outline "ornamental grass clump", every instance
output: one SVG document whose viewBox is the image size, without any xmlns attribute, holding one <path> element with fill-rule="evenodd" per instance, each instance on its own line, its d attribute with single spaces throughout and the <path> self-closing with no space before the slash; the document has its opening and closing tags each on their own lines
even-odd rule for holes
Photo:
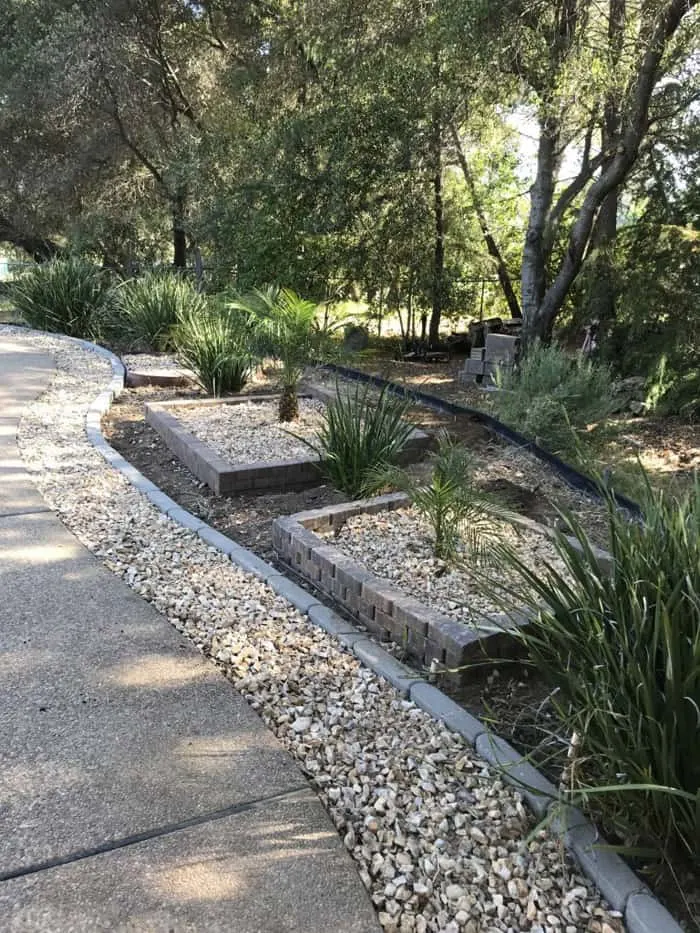
<svg viewBox="0 0 700 933">
<path fill-rule="evenodd" d="M 249 337 L 249 322 L 246 316 L 236 309 L 219 302 L 188 307 L 181 315 L 174 332 L 174 340 L 178 357 L 193 370 L 205 391 L 218 397 L 227 394 L 241 391 L 247 383 L 255 364 Z"/>
<path fill-rule="evenodd" d="M 413 430 L 413 426 L 404 419 L 411 404 L 409 400 L 397 398 L 383 388 L 377 399 L 371 399 L 369 386 L 355 388 L 353 392 L 344 395 L 336 385 L 336 398 L 326 407 L 317 441 L 307 443 L 321 458 L 325 475 L 334 486 L 356 499 L 368 491 L 367 482 L 374 473 L 383 471 L 397 462 Z"/>
<path fill-rule="evenodd" d="M 643 500 L 644 520 L 633 520 L 618 510 L 612 494 L 604 488 L 612 565 L 609 573 L 600 566 L 586 532 L 574 517 L 566 515 L 566 532 L 574 543 L 559 533 L 555 546 L 565 569 L 535 570 L 504 547 L 499 556 L 512 582 L 508 588 L 510 597 L 526 603 L 533 621 L 521 633 L 533 664 L 555 689 L 555 704 L 563 732 L 576 738 L 578 748 L 574 782 L 570 789 L 573 799 L 585 801 L 601 813 L 605 827 L 613 827 L 626 846 L 652 845 L 670 861 L 680 855 L 700 868 L 700 481 L 697 477 L 693 489 L 680 499 L 651 488 L 647 478 Z"/>
<path fill-rule="evenodd" d="M 114 296 L 110 274 L 78 256 L 52 260 L 35 266 L 10 287 L 9 297 L 27 324 L 35 328 L 79 338 L 95 338 L 100 336 L 104 320 L 110 315 Z"/>
<path fill-rule="evenodd" d="M 115 336 L 134 350 L 153 350 L 163 352 L 174 348 L 174 330 L 180 320 L 187 317 L 196 317 L 203 313 L 206 300 L 196 289 L 193 284 L 180 275 L 169 272 L 149 272 L 141 278 L 127 281 L 118 289 L 115 316 L 112 323 Z"/>
</svg>

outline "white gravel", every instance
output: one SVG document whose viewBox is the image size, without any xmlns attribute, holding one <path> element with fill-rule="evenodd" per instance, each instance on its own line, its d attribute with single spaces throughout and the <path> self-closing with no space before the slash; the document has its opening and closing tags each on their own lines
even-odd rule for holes
<svg viewBox="0 0 700 933">
<path fill-rule="evenodd" d="M 520 799 L 462 740 L 400 696 L 254 577 L 242 573 L 222 556 L 159 512 L 100 457 L 86 440 L 84 418 L 87 406 L 111 376 L 107 364 L 95 356 L 50 337 L 33 337 L 31 342 L 54 353 L 60 370 L 46 394 L 29 407 L 18 434 L 22 453 L 45 497 L 72 531 L 108 566 L 221 665 L 223 670 L 299 762 L 326 805 L 368 889 L 386 933 L 519 933 L 612 933 L 623 929 L 620 919 L 602 906 L 601 899 L 545 830 L 530 836 L 533 824 Z"/>
<path fill-rule="evenodd" d="M 322 422 L 323 404 L 316 400 L 299 398 L 299 418 L 291 423 L 280 424 L 278 417 L 277 401 L 249 402 L 211 406 L 187 406 L 169 409 L 169 413 L 180 420 L 188 430 L 231 463 L 238 464 L 279 460 L 305 459 L 314 456 L 314 452 L 294 435 L 313 441 Z"/>
<path fill-rule="evenodd" d="M 434 556 L 433 535 L 427 522 L 413 507 L 370 514 L 352 515 L 333 537 L 332 544 L 375 574 L 386 579 L 406 592 L 457 621 L 476 624 L 483 623 L 484 616 L 497 614 L 502 609 L 484 591 L 485 580 L 491 586 L 498 573 L 497 567 L 475 562 L 473 555 L 462 554 L 458 566 L 448 564 Z M 542 567 L 544 560 L 563 570 L 549 539 L 529 531 L 516 530 L 502 521 L 493 521 L 481 542 L 488 554 L 489 541 L 507 544 L 532 568 Z"/>
<path fill-rule="evenodd" d="M 174 355 L 168 354 L 156 354 L 137 353 L 133 354 L 124 354 L 120 359 L 128 370 L 136 371 L 141 373 L 158 372 L 169 370 L 187 370 Z"/>
</svg>

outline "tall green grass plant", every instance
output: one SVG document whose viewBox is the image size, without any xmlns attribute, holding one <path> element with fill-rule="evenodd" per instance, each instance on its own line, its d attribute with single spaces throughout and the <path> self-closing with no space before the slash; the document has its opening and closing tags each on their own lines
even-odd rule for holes
<svg viewBox="0 0 700 933">
<path fill-rule="evenodd" d="M 534 570 L 514 553 L 502 548 L 498 558 L 513 582 L 508 588 L 511 599 L 527 605 L 533 622 L 521 633 L 534 664 L 556 690 L 556 707 L 563 731 L 578 737 L 579 749 L 574 794 L 604 809 L 605 823 L 617 828 L 621 837 L 631 844 L 652 844 L 670 859 L 679 852 L 700 867 L 700 479 L 681 499 L 653 489 L 647 480 L 643 499 L 644 521 L 632 521 L 617 509 L 611 494 L 605 490 L 612 571 L 602 570 L 589 537 L 577 519 L 566 515 L 566 530 L 574 543 L 560 533 L 555 545 L 565 569 L 560 572 L 550 565 L 544 572 Z"/>
<path fill-rule="evenodd" d="M 335 487 L 355 498 L 368 492 L 368 482 L 372 476 L 397 462 L 413 430 L 413 426 L 405 420 L 411 401 L 395 397 L 385 388 L 376 399 L 371 397 L 369 386 L 356 386 L 354 391 L 345 394 L 336 387 L 336 398 L 326 407 L 323 423 L 316 442 L 308 444 L 321 456 L 325 475 Z"/>
<path fill-rule="evenodd" d="M 194 371 L 202 386 L 208 393 L 217 396 L 241 391 L 249 379 L 256 361 L 251 349 L 248 318 L 238 310 L 218 302 L 190 305 L 181 314 L 173 335 L 178 357 Z"/>
<path fill-rule="evenodd" d="M 28 325 L 37 329 L 60 333 L 79 338 L 98 338 L 101 334 L 106 319 L 110 316 L 114 300 L 111 278 L 106 271 L 79 257 L 69 257 L 52 260 L 35 266 L 10 287 L 9 294 L 10 299 Z"/>
<path fill-rule="evenodd" d="M 112 328 L 116 339 L 127 344 L 133 350 L 151 350 L 163 352 L 174 348 L 174 330 L 179 320 L 203 314 L 205 301 L 192 284 L 181 276 L 170 272 L 151 272 L 140 278 L 127 281 L 119 288 Z"/>
</svg>

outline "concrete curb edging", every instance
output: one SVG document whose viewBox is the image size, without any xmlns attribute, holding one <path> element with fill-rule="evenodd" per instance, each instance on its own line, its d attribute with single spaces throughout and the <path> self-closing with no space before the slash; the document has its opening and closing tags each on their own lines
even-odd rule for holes
<svg viewBox="0 0 700 933">
<path fill-rule="evenodd" d="M 108 360 L 113 368 L 109 388 L 99 394 L 89 407 L 86 417 L 86 434 L 91 443 L 108 462 L 119 471 L 162 512 L 182 526 L 196 533 L 200 539 L 228 556 L 235 565 L 261 579 L 276 593 L 288 601 L 314 624 L 333 636 L 365 665 L 392 684 L 420 708 L 459 734 L 521 794 L 539 819 L 547 818 L 550 828 L 563 842 L 614 910 L 622 913 L 628 933 L 683 933 L 681 927 L 621 858 L 608 847 L 595 826 L 574 808 L 563 806 L 557 801 L 557 789 L 511 746 L 433 685 L 427 682 L 346 621 L 272 566 L 185 510 L 148 480 L 111 447 L 102 434 L 100 421 L 124 386 L 125 368 L 118 358 L 109 351 L 87 341 L 63 337 L 73 343 Z"/>
</svg>

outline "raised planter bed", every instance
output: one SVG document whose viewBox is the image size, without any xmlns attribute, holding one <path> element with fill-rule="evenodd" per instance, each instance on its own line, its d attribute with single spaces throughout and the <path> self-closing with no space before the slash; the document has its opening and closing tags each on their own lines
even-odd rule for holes
<svg viewBox="0 0 700 933">
<path fill-rule="evenodd" d="M 322 482 L 319 457 L 310 452 L 302 455 L 303 444 L 290 438 L 293 452 L 289 455 L 275 456 L 280 447 L 288 447 L 287 439 L 282 442 L 278 429 L 270 436 L 269 458 L 232 462 L 232 456 L 225 453 L 221 445 L 214 446 L 196 435 L 188 426 L 188 417 L 182 418 L 182 412 L 192 415 L 197 412 L 215 408 L 255 405 L 276 405 L 279 396 L 269 395 L 259 396 L 249 395 L 223 399 L 183 400 L 145 404 L 145 421 L 159 434 L 167 446 L 197 477 L 219 495 L 236 494 L 247 492 L 274 492 L 305 488 Z M 404 462 L 420 458 L 431 443 L 430 436 L 415 428 L 402 455 Z M 328 402 L 327 390 L 314 391 L 312 387 L 299 398 L 303 401 L 314 398 L 323 403 Z M 292 434 L 299 431 L 299 425 L 294 423 L 283 427 Z M 231 419 L 230 430 L 235 432 L 235 419 Z"/>
<path fill-rule="evenodd" d="M 510 616 L 497 612 L 472 624 L 465 624 L 407 594 L 397 586 L 373 573 L 330 541 L 330 535 L 334 534 L 353 516 L 378 513 L 404 508 L 408 505 L 407 496 L 397 493 L 305 512 L 275 520 L 273 527 L 273 543 L 280 561 L 334 600 L 375 635 L 402 646 L 410 657 L 420 665 L 435 670 L 435 661 L 449 683 L 457 686 L 469 677 L 469 670 L 455 670 L 471 662 L 502 656 L 511 657 L 520 645 L 512 634 L 513 628 L 526 623 L 524 616 Z"/>
<path fill-rule="evenodd" d="M 528 623 L 524 613 L 501 613 L 482 592 L 469 591 L 469 581 L 464 574 L 451 575 L 449 569 L 433 558 L 430 547 L 418 543 L 424 536 L 416 515 L 408 511 L 408 496 L 397 493 L 308 511 L 275 520 L 272 530 L 273 545 L 280 562 L 331 598 L 380 639 L 396 643 L 420 666 L 439 673 L 453 687 L 470 680 L 469 662 L 520 656 L 522 649 L 521 641 L 513 636 L 514 629 Z M 556 565 L 560 562 L 550 547 L 553 531 L 518 515 L 511 520 L 520 537 L 519 543 L 511 541 L 534 566 L 545 560 Z M 390 525 L 404 524 L 405 558 L 401 546 L 397 551 L 395 531 L 381 532 Z M 407 509 L 405 515 L 394 515 L 385 522 L 357 522 L 358 517 L 393 513 Z M 613 558 L 606 551 L 593 550 L 602 567 L 608 569 Z M 512 538 L 516 533 L 504 524 L 502 533 Z M 346 536 L 346 525 L 358 525 Z"/>
</svg>

